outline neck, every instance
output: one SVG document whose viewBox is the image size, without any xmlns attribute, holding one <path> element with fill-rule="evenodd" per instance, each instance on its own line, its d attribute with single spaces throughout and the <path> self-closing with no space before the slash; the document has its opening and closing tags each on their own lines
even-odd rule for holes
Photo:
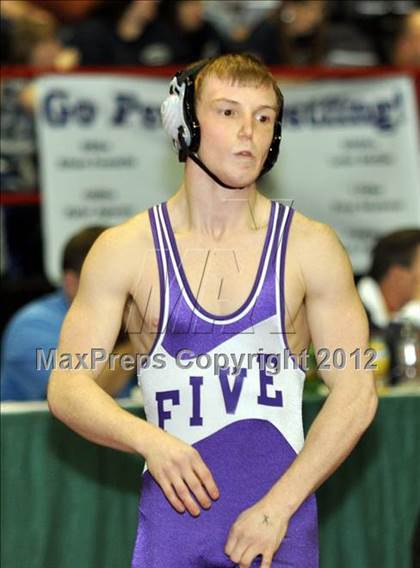
<svg viewBox="0 0 420 568">
<path fill-rule="evenodd" d="M 195 233 L 217 241 L 240 232 L 259 229 L 267 223 L 270 201 L 257 191 L 255 183 L 240 190 L 227 190 L 216 183 L 203 172 L 194 164 L 188 161 L 186 165 L 184 182 L 177 193 L 170 199 L 170 206 L 174 224 L 179 232 L 187 231 Z"/>
</svg>

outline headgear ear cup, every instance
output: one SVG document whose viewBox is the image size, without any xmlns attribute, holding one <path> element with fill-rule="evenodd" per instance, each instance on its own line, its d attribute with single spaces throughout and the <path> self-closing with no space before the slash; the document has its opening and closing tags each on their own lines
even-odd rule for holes
<svg viewBox="0 0 420 568">
<path fill-rule="evenodd" d="M 280 149 L 280 144 L 282 137 L 282 128 L 283 104 L 283 100 L 282 98 L 280 109 L 274 127 L 273 134 L 273 138 L 264 164 L 259 177 L 260 177 L 267 173 L 274 165 L 278 158 L 279 153 Z"/>
<path fill-rule="evenodd" d="M 177 73 L 171 81 L 169 90 L 170 94 L 161 105 L 161 111 L 162 123 L 166 131 L 172 139 L 175 148 L 179 153 L 179 160 L 183 162 L 187 159 L 188 150 L 197 152 L 199 144 L 199 124 L 195 115 L 194 102 L 194 79 L 199 70 L 208 62 L 204 62 L 187 71 Z"/>
<path fill-rule="evenodd" d="M 185 84 L 179 86 L 177 82 L 177 76 L 171 82 L 169 95 L 163 102 L 160 109 L 161 113 L 162 123 L 165 130 L 169 135 L 173 141 L 174 146 L 176 150 L 180 150 L 181 147 L 179 139 L 180 129 L 181 127 L 183 135 L 184 142 L 188 147 L 190 143 L 190 133 L 184 119 L 183 103 L 183 99 L 185 92 Z"/>
</svg>

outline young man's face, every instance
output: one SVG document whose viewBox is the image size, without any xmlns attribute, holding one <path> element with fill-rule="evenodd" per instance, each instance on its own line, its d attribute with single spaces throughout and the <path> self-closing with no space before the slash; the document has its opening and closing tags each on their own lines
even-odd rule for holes
<svg viewBox="0 0 420 568">
<path fill-rule="evenodd" d="M 273 137 L 273 130 L 277 112 L 277 104 L 276 95 L 272 86 L 242 86 L 209 75 L 204 81 L 200 99 L 197 103 L 197 115 L 201 129 L 201 138 L 199 156 L 206 166 L 227 184 L 236 187 L 244 187 L 254 182 L 262 169 Z"/>
</svg>

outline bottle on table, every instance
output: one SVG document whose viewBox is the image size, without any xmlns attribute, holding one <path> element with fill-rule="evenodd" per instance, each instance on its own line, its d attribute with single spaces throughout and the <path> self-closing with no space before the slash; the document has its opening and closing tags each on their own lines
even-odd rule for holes
<svg viewBox="0 0 420 568">
<path fill-rule="evenodd" d="M 400 324 L 399 334 L 395 342 L 395 372 L 398 383 L 415 382 L 420 381 L 420 329 L 416 328 L 413 322 L 407 319 L 403 319 Z"/>
</svg>

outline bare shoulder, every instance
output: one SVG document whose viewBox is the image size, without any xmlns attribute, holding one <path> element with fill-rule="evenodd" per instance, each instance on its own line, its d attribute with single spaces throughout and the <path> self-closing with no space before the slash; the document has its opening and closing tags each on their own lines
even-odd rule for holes
<svg viewBox="0 0 420 568">
<path fill-rule="evenodd" d="M 312 252 L 320 246 L 323 248 L 317 252 L 321 253 L 325 248 L 327 252 L 332 248 L 338 247 L 344 250 L 343 246 L 337 235 L 336 231 L 329 225 L 308 217 L 297 211 L 294 211 L 293 220 L 291 226 L 289 238 L 291 245 L 298 247 L 301 252 L 307 251 Z"/>
<path fill-rule="evenodd" d="M 353 273 L 349 257 L 345 248 L 334 229 L 330 225 L 314 220 L 295 210 L 290 230 L 289 239 L 289 245 L 307 287 L 311 284 L 322 286 L 327 282 L 353 282 Z"/>
<path fill-rule="evenodd" d="M 148 246 L 152 240 L 148 212 L 147 210 L 141 212 L 122 223 L 106 230 L 102 233 L 95 244 L 95 247 L 122 255 L 132 252 L 140 247 L 140 251 L 145 245 Z"/>
<path fill-rule="evenodd" d="M 301 260 L 307 263 L 326 261 L 329 259 L 348 258 L 347 253 L 336 232 L 331 226 L 308 217 L 295 210 L 291 225 L 289 237 L 289 246 Z"/>
<path fill-rule="evenodd" d="M 134 277 L 138 277 L 138 272 L 144 264 L 147 253 L 153 246 L 153 241 L 147 209 L 132 217 L 125 222 L 105 230 L 99 237 L 94 244 L 88 255 L 82 270 L 82 281 L 93 278 L 113 282 L 119 282 L 125 289 L 129 290 Z"/>
</svg>

